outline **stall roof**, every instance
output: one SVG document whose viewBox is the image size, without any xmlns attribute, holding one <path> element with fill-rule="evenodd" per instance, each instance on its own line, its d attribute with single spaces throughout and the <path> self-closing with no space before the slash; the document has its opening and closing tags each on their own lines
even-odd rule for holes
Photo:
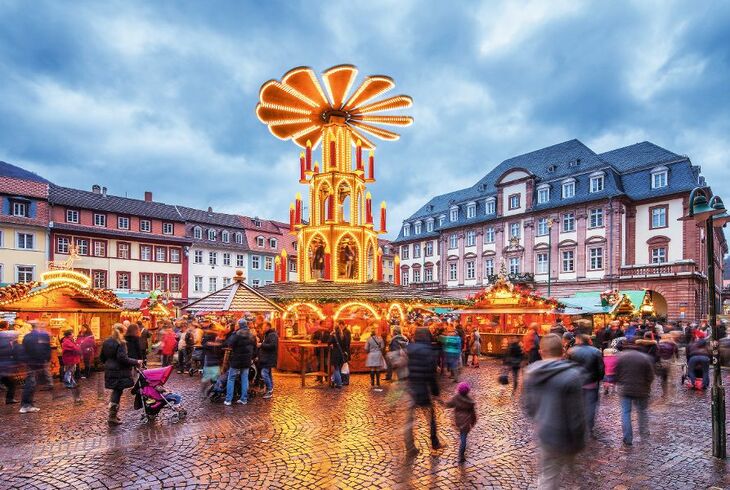
<svg viewBox="0 0 730 490">
<path fill-rule="evenodd" d="M 202 298 L 185 305 L 183 309 L 198 313 L 209 312 L 241 311 L 254 312 L 274 311 L 282 309 L 280 307 L 256 290 L 246 284 L 242 278 L 237 278 L 231 284 Z"/>
<path fill-rule="evenodd" d="M 52 312 L 75 311 L 101 311 L 116 312 L 121 310 L 122 302 L 109 290 L 90 289 L 77 286 L 69 283 L 57 284 L 32 283 L 25 285 L 11 285 L 4 288 L 0 293 L 0 311 L 45 311 Z"/>
<path fill-rule="evenodd" d="M 614 305 L 603 306 L 600 299 L 601 292 L 595 291 L 576 292 L 573 296 L 559 299 L 560 302 L 570 308 L 579 309 L 575 314 L 611 314 L 620 303 L 618 300 Z M 623 291 L 619 291 L 619 295 L 627 297 L 635 307 L 641 306 L 645 294 L 645 290 L 627 290 Z"/>
</svg>

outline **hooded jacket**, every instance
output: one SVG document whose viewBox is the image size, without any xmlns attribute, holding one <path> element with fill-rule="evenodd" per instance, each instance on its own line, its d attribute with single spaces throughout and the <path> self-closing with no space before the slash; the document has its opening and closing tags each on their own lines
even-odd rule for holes
<svg viewBox="0 0 730 490">
<path fill-rule="evenodd" d="M 582 386 L 585 378 L 585 371 L 580 367 L 571 361 L 559 359 L 551 359 L 533 362 L 526 370 L 525 385 L 522 400 L 523 406 L 528 416 L 536 422 L 538 437 L 543 448 L 552 451 L 556 451 L 566 454 L 575 454 L 584 448 L 586 426 Z"/>
<path fill-rule="evenodd" d="M 477 417 L 475 407 L 475 401 L 467 395 L 456 394 L 446 403 L 446 407 L 454 409 L 454 417 L 457 428 L 461 431 L 470 431 L 476 423 Z"/>
<path fill-rule="evenodd" d="M 654 363 L 651 357 L 635 348 L 622 351 L 618 356 L 618 360 L 616 366 L 616 381 L 619 386 L 621 395 L 626 397 L 645 398 L 649 396 L 652 382 L 654 378 Z"/>
<path fill-rule="evenodd" d="M 605 372 L 604 362 L 601 352 L 595 347 L 588 345 L 577 345 L 568 350 L 567 357 L 571 360 L 582 366 L 586 373 L 586 379 L 585 384 L 597 383 L 603 379 Z"/>
<path fill-rule="evenodd" d="M 225 344 L 232 349 L 229 360 L 231 368 L 238 369 L 250 368 L 255 350 L 255 341 L 251 333 L 249 328 L 241 328 L 231 335 Z"/>
</svg>

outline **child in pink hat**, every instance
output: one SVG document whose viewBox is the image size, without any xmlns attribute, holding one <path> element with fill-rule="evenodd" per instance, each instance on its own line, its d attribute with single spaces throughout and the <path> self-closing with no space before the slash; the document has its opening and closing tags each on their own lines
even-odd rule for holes
<svg viewBox="0 0 730 490">
<path fill-rule="evenodd" d="M 471 390 L 470 385 L 466 382 L 460 382 L 457 387 L 457 393 L 446 403 L 446 407 L 454 409 L 454 416 L 455 424 L 460 432 L 459 464 L 465 463 L 465 453 L 467 438 L 468 434 L 475 424 L 477 420 L 475 405 L 475 401 L 469 396 Z"/>
</svg>

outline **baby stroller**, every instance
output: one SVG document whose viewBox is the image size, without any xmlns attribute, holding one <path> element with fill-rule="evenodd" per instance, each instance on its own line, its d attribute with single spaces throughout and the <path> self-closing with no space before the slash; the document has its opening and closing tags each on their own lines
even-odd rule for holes
<svg viewBox="0 0 730 490">
<path fill-rule="evenodd" d="M 223 403 L 225 400 L 227 388 L 228 372 L 227 370 L 218 376 L 216 382 L 211 385 L 207 392 L 207 395 L 210 401 L 214 403 Z M 256 387 L 257 380 L 260 380 L 259 371 L 255 364 L 252 364 L 248 371 L 249 386 L 247 398 L 250 402 L 257 394 Z M 233 399 L 235 400 L 240 398 L 240 382 L 237 378 L 234 388 L 234 394 Z"/>
<path fill-rule="evenodd" d="M 167 391 L 164 387 L 165 382 L 168 380 L 173 370 L 174 366 L 170 365 L 165 367 L 159 368 L 141 370 L 137 369 L 139 376 L 131 392 L 135 395 L 134 408 L 138 410 L 142 408 L 143 412 L 141 419 L 142 423 L 146 424 L 155 419 L 158 414 L 164 409 L 168 409 L 173 412 L 172 417 L 173 423 L 177 423 L 186 417 L 187 413 L 185 409 L 179 406 L 182 400 L 180 395 Z"/>
</svg>

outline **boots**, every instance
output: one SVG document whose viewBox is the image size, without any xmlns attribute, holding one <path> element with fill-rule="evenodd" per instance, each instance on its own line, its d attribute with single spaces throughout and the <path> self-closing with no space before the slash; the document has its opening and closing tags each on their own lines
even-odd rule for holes
<svg viewBox="0 0 730 490">
<path fill-rule="evenodd" d="M 118 425 L 122 423 L 122 420 L 118 417 L 119 405 L 118 403 L 110 403 L 109 408 L 108 421 L 109 425 Z"/>
</svg>

